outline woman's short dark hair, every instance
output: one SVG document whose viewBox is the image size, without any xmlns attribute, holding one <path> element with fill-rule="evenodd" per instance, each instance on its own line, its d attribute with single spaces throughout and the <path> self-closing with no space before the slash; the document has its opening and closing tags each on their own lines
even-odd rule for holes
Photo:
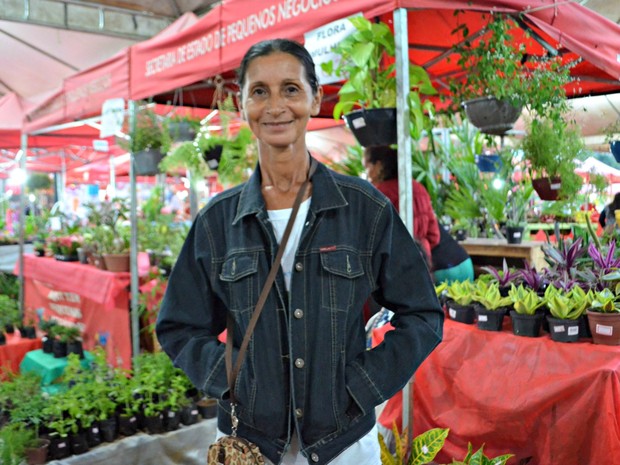
<svg viewBox="0 0 620 465">
<path fill-rule="evenodd" d="M 237 78 L 239 86 L 242 89 L 244 85 L 246 72 L 249 65 L 255 58 L 269 55 L 278 52 L 287 53 L 298 59 L 305 69 L 306 78 L 312 88 L 313 94 L 317 93 L 319 85 L 314 63 L 312 58 L 308 51 L 298 42 L 287 39 L 271 39 L 256 43 L 250 47 L 243 57 L 241 64 L 237 72 Z"/>
<path fill-rule="evenodd" d="M 371 163 L 382 162 L 382 170 L 381 174 L 384 180 L 394 179 L 398 177 L 398 156 L 397 149 L 390 146 L 368 146 L 364 148 L 364 155 L 366 160 Z"/>
</svg>

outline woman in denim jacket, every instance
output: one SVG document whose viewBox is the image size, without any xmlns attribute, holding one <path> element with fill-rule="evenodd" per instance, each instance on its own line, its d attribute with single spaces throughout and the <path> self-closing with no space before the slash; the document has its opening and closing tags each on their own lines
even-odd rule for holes
<svg viewBox="0 0 620 465">
<path fill-rule="evenodd" d="M 319 163 L 301 207 L 279 271 L 254 332 L 235 387 L 239 435 L 257 444 L 265 457 L 274 464 L 337 464 L 376 465 L 380 463 L 374 408 L 399 391 L 442 338 L 443 313 L 437 301 L 431 277 L 420 252 L 389 200 L 364 180 L 335 173 Z M 156 328 L 161 347 L 203 392 L 219 401 L 218 434 L 231 433 L 230 408 L 224 358 L 225 347 L 217 337 L 225 329 L 228 313 L 234 318 L 234 358 L 268 273 L 296 195 L 307 176 L 311 160 L 305 140 L 308 119 L 319 112 L 322 96 L 310 55 L 300 44 L 282 38 L 254 44 L 245 55 L 238 73 L 243 114 L 258 141 L 259 165 L 248 181 L 218 195 L 197 215 L 169 280 Z M 370 293 L 379 304 L 393 311 L 392 330 L 380 346 L 366 351 L 363 306 Z"/>
</svg>

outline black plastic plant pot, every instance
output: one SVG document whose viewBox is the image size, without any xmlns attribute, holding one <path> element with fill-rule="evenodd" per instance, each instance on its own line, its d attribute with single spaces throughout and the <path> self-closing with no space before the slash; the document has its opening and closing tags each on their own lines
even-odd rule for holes
<svg viewBox="0 0 620 465">
<path fill-rule="evenodd" d="M 82 454 L 87 452 L 89 449 L 86 434 L 84 431 L 69 435 L 69 441 L 71 452 L 76 455 Z"/>
<path fill-rule="evenodd" d="M 513 329 L 513 333 L 518 336 L 533 337 L 539 337 L 541 334 L 541 330 L 544 314 L 540 313 L 535 313 L 534 315 L 520 314 L 515 311 L 511 311 L 510 314 L 512 321 Z"/>
<path fill-rule="evenodd" d="M 376 109 L 363 109 L 354 111 L 344 115 L 345 122 L 361 146 L 365 147 L 379 145 L 389 145 L 397 143 L 397 135 L 396 112 L 396 108 L 378 108 Z"/>
<path fill-rule="evenodd" d="M 494 135 L 502 135 L 512 128 L 519 117 L 521 113 L 522 107 L 516 107 L 507 101 L 499 100 L 494 97 L 487 96 L 466 101 L 462 103 L 466 115 L 469 121 L 483 133 Z"/>
<path fill-rule="evenodd" d="M 85 432 L 86 434 L 86 439 L 89 447 L 92 448 L 97 446 L 101 444 L 102 442 L 99 425 L 99 421 L 95 421 L 91 426 L 87 428 Z"/>
<path fill-rule="evenodd" d="M 181 417 L 180 412 L 172 410 L 168 410 L 168 411 L 164 413 L 163 424 L 165 431 L 173 431 L 179 428 L 181 421 Z"/>
<path fill-rule="evenodd" d="M 69 443 L 68 437 L 61 437 L 56 434 L 50 436 L 49 458 L 53 460 L 62 459 L 67 457 L 71 455 L 71 451 Z"/>
<path fill-rule="evenodd" d="M 506 308 L 499 308 L 495 310 L 490 310 L 478 304 L 475 308 L 477 315 L 477 327 L 482 330 L 491 331 L 501 331 L 502 329 L 505 313 L 506 315 Z"/>
<path fill-rule="evenodd" d="M 521 244 L 523 237 L 524 227 L 507 226 L 506 231 L 507 244 Z"/>
<path fill-rule="evenodd" d="M 83 344 L 81 340 L 74 340 L 76 341 L 71 341 L 67 343 L 67 354 L 72 354 L 70 353 L 76 354 L 78 355 L 80 359 L 84 359 Z"/>
<path fill-rule="evenodd" d="M 182 408 L 180 415 L 181 419 L 181 423 L 187 426 L 197 423 L 199 414 L 197 406 L 193 403 L 189 405 Z"/>
<path fill-rule="evenodd" d="M 61 341 L 57 339 L 54 339 L 53 344 L 53 356 L 56 358 L 62 358 L 67 356 L 67 342 Z"/>
<path fill-rule="evenodd" d="M 178 141 L 191 141 L 195 139 L 196 133 L 194 129 L 190 123 L 186 121 L 171 121 L 168 126 L 170 136 L 173 140 Z"/>
<path fill-rule="evenodd" d="M 144 423 L 146 431 L 150 434 L 160 434 L 164 432 L 163 415 L 161 413 L 156 415 L 150 416 L 144 416 Z"/>
<path fill-rule="evenodd" d="M 580 330 L 580 325 L 578 320 L 559 319 L 551 316 L 546 316 L 549 326 L 549 332 L 552 340 L 559 342 L 576 342 L 579 340 Z"/>
<path fill-rule="evenodd" d="M 149 149 L 133 153 L 134 171 L 135 176 L 152 176 L 157 175 L 160 171 L 158 166 L 165 155 L 158 149 Z"/>
<path fill-rule="evenodd" d="M 53 353 L 53 343 L 54 339 L 49 337 L 50 336 L 44 336 L 42 339 L 42 349 L 44 353 Z"/>
<path fill-rule="evenodd" d="M 134 415 L 129 416 L 127 415 L 119 415 L 118 419 L 119 433 L 124 436 L 131 436 L 137 433 L 138 427 L 138 418 Z"/>
<path fill-rule="evenodd" d="M 118 424 L 117 419 L 115 415 L 114 415 L 106 419 L 102 420 L 101 419 L 99 424 L 101 439 L 106 442 L 114 442 L 118 437 Z"/>
<path fill-rule="evenodd" d="M 473 324 L 475 321 L 476 313 L 475 309 L 473 305 L 461 305 L 451 300 L 449 300 L 446 305 L 447 305 L 448 315 L 452 320 L 462 323 L 469 324 Z"/>
<path fill-rule="evenodd" d="M 579 337 L 582 338 L 591 338 L 592 334 L 590 328 L 587 314 L 583 314 L 578 318 L 579 328 Z"/>
<path fill-rule="evenodd" d="M 218 169 L 223 150 L 223 145 L 216 145 L 203 153 L 203 158 L 206 163 L 211 170 L 215 171 Z"/>
</svg>

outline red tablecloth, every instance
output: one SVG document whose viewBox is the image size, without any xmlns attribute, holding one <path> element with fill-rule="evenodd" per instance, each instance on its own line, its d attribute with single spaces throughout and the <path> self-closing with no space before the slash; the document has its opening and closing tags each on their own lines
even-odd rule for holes
<svg viewBox="0 0 620 465">
<path fill-rule="evenodd" d="M 4 370 L 9 370 L 13 373 L 19 373 L 19 365 L 27 352 L 41 348 L 42 344 L 40 338 L 32 339 L 22 338 L 18 330 L 17 330 L 12 334 L 6 334 L 6 338 L 7 340 L 5 345 L 0 345 L 0 366 L 2 370 L 0 373 L 4 373 Z"/>
<path fill-rule="evenodd" d="M 536 339 L 512 335 L 509 319 L 501 332 L 481 331 L 475 326 L 446 320 L 444 327 L 444 340 L 416 372 L 414 384 L 414 435 L 435 427 L 451 428 L 444 447 L 435 461 L 439 463 L 451 463 L 452 458 L 464 459 L 469 440 L 477 450 L 483 443 L 488 457 L 510 452 L 516 455 L 509 463 L 515 463 L 532 456 L 531 465 L 581 465 L 603 463 L 620 463 L 620 346 L 595 345 L 588 340 L 576 343 L 553 342 L 547 334 Z M 395 418 L 400 423 L 401 393 L 389 402 L 379 421 L 388 428 Z"/>
<path fill-rule="evenodd" d="M 45 319 L 52 317 L 66 325 L 77 325 L 82 331 L 85 349 L 91 350 L 104 340 L 110 364 L 131 368 L 131 339 L 129 311 L 129 296 L 130 272 L 115 273 L 101 270 L 93 266 L 79 263 L 58 261 L 52 258 L 24 255 L 24 287 L 25 307 L 27 318 L 32 317 L 38 308 L 43 308 Z M 144 272 L 146 263 L 139 261 Z M 18 273 L 19 261 L 13 273 Z"/>
</svg>

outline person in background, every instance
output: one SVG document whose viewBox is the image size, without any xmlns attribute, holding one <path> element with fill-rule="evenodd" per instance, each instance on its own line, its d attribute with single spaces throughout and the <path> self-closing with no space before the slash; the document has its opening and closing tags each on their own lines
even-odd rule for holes
<svg viewBox="0 0 620 465">
<path fill-rule="evenodd" d="M 364 165 L 369 181 L 390 200 L 397 210 L 399 209 L 398 167 L 397 160 L 397 150 L 389 146 L 369 146 L 364 149 Z M 429 262 L 432 263 L 432 249 L 440 243 L 439 225 L 433 209 L 430 197 L 424 186 L 416 180 L 412 180 L 414 236 L 423 249 Z"/>
<path fill-rule="evenodd" d="M 433 275 L 436 284 L 444 282 L 449 284 L 454 281 L 474 280 L 474 269 L 472 260 L 467 252 L 450 234 L 443 225 L 439 224 L 440 236 L 440 242 L 432 250 Z"/>
<path fill-rule="evenodd" d="M 248 181 L 214 197 L 196 217 L 169 278 L 156 325 L 157 336 L 163 349 L 201 391 L 218 400 L 218 435 L 231 434 L 230 401 L 224 360 L 225 346 L 217 339 L 232 317 L 234 354 L 238 351 L 259 294 L 269 272 L 297 193 L 308 178 L 310 182 L 274 283 L 256 325 L 236 385 L 237 435 L 256 444 L 270 464 L 380 465 L 375 407 L 399 391 L 442 338 L 444 313 L 439 305 L 430 275 L 418 248 L 390 202 L 365 180 L 336 173 L 312 159 L 305 141 L 308 120 L 319 112 L 322 95 L 311 56 L 302 45 L 282 38 L 252 44 L 241 63 L 238 74 L 242 112 L 258 143 L 258 166 Z M 371 294 L 377 302 L 395 313 L 391 320 L 394 329 L 376 349 L 366 350 L 362 307 Z M 310 166 L 317 168 L 310 178 Z"/>
<path fill-rule="evenodd" d="M 604 207 L 599 217 L 599 224 L 605 229 L 610 229 L 616 222 L 615 211 L 620 209 L 620 193 L 616 193 L 612 201 Z"/>
</svg>

